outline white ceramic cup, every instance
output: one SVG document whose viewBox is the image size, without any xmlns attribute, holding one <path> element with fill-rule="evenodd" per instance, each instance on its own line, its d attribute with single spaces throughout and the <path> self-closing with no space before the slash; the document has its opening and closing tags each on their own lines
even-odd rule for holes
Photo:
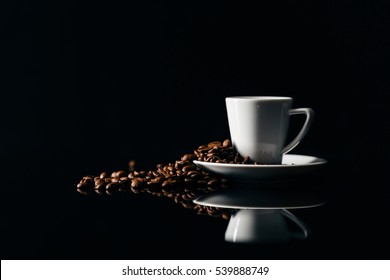
<svg viewBox="0 0 390 280">
<path fill-rule="evenodd" d="M 312 123 L 314 116 L 314 111 L 309 108 L 302 108 L 292 109 L 293 98 L 280 96 L 236 96 L 225 98 L 231 140 L 233 146 L 242 157 L 249 156 L 251 160 L 264 164 L 281 164 L 283 155 L 297 146 L 307 133 Z M 295 115 L 298 114 L 306 114 L 306 119 L 299 133 L 289 144 L 285 145 L 289 127 L 290 115 Z"/>
</svg>

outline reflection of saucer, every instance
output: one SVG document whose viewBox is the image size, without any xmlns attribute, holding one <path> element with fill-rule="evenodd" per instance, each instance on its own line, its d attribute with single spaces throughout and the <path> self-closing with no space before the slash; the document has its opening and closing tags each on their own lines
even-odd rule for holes
<svg viewBox="0 0 390 280">
<path fill-rule="evenodd" d="M 206 206 L 226 208 L 237 209 L 295 209 L 315 207 L 320 206 L 326 203 L 326 199 L 322 193 L 318 191 L 315 187 L 311 189 L 307 188 L 289 187 L 287 186 L 283 188 L 278 187 L 274 188 L 270 186 L 259 188 L 240 186 L 237 186 L 206 194 L 199 197 L 194 200 L 194 203 Z"/>
<path fill-rule="evenodd" d="M 324 159 L 311 156 L 290 154 L 285 154 L 283 157 L 282 164 L 278 165 L 265 165 L 243 164 L 214 163 L 194 160 L 193 162 L 201 168 L 207 171 L 226 178 L 236 180 L 254 181 L 267 180 L 271 180 L 278 179 L 276 180 L 289 179 L 314 171 L 328 162 Z"/>
</svg>

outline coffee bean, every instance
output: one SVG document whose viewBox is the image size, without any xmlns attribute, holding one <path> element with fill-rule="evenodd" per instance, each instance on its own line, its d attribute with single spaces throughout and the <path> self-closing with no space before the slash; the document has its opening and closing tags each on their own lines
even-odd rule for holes
<svg viewBox="0 0 390 280">
<path fill-rule="evenodd" d="M 216 179 L 212 179 L 208 181 L 207 184 L 209 186 L 216 185 L 220 183 L 220 180 Z"/>
<path fill-rule="evenodd" d="M 226 148 L 232 145 L 231 144 L 231 143 L 229 139 L 225 139 L 227 140 L 224 140 L 222 146 L 224 147 L 222 148 Z"/>
<path fill-rule="evenodd" d="M 185 173 L 190 171 L 196 169 L 196 166 L 192 164 L 191 165 L 187 165 L 182 168 L 182 172 Z"/>
<path fill-rule="evenodd" d="M 131 187 L 140 187 L 145 184 L 145 180 L 142 178 L 135 178 L 133 179 L 132 180 Z"/>
<path fill-rule="evenodd" d="M 98 189 L 106 186 L 107 183 L 106 183 L 104 179 L 99 178 L 99 179 L 95 181 L 95 189 Z"/>
<path fill-rule="evenodd" d="M 183 161 L 191 161 L 197 158 L 196 157 L 194 154 L 186 154 L 182 156 L 181 159 Z"/>
<path fill-rule="evenodd" d="M 215 146 L 220 146 L 223 144 L 219 141 L 212 141 L 214 142 L 210 142 L 207 146 L 210 148 L 213 148 Z"/>
<path fill-rule="evenodd" d="M 82 189 L 78 188 L 77 187 L 77 192 L 79 192 L 79 193 L 84 195 L 88 195 L 89 192 L 86 191 Z"/>
<path fill-rule="evenodd" d="M 181 196 L 179 195 L 175 195 L 174 198 L 175 203 L 179 203 L 181 200 Z"/>
<path fill-rule="evenodd" d="M 89 189 L 91 188 L 91 184 L 83 182 L 81 182 L 77 184 L 77 188 L 80 189 Z"/>
<path fill-rule="evenodd" d="M 187 202 L 181 201 L 180 204 L 185 208 L 189 209 L 193 208 L 193 203 L 191 202 Z"/>
<path fill-rule="evenodd" d="M 198 150 L 199 152 L 203 152 L 209 150 L 209 146 L 207 145 L 203 145 L 199 146 Z"/>
<path fill-rule="evenodd" d="M 106 190 L 111 191 L 115 189 L 119 188 L 119 183 L 117 182 L 112 182 L 106 185 Z"/>
<path fill-rule="evenodd" d="M 117 171 L 116 173 L 116 177 L 123 177 L 128 175 L 127 172 L 126 172 L 122 170 L 121 171 Z"/>
<path fill-rule="evenodd" d="M 105 189 L 106 188 L 102 189 L 95 189 L 95 193 L 96 193 L 100 195 L 106 194 L 105 190 L 104 192 Z"/>
<path fill-rule="evenodd" d="M 116 183 L 120 181 L 120 178 L 116 177 L 112 177 L 114 178 L 111 178 L 111 182 L 112 182 Z"/>
<path fill-rule="evenodd" d="M 87 185 L 92 185 L 90 186 L 94 185 L 94 180 L 93 178 L 95 177 L 91 176 L 86 176 L 82 178 L 80 182 L 81 183 L 83 183 Z"/>
<path fill-rule="evenodd" d="M 105 189 L 107 184 L 105 183 L 102 183 L 95 185 L 94 189 L 97 190 L 101 190 Z"/>
<path fill-rule="evenodd" d="M 155 183 L 163 183 L 164 179 L 163 177 L 157 177 L 155 178 L 150 180 L 150 182 Z"/>
<path fill-rule="evenodd" d="M 230 215 L 226 213 L 224 213 L 221 215 L 222 219 L 227 220 L 231 219 L 230 218 Z"/>
<path fill-rule="evenodd" d="M 186 173 L 187 176 L 192 177 L 193 175 L 197 175 L 199 178 L 201 175 L 201 173 L 200 172 L 195 170 L 192 170 Z"/>
</svg>

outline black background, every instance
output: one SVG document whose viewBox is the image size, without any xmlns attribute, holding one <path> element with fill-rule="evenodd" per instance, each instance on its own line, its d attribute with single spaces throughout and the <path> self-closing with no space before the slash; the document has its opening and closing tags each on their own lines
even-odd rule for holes
<svg viewBox="0 0 390 280">
<path fill-rule="evenodd" d="M 2 177 L 2 258 L 164 258 L 175 243 L 184 243 L 192 249 L 184 254 L 179 248 L 174 250 L 174 256 L 202 258 L 214 257 L 297 258 L 382 258 L 382 250 L 374 251 L 375 246 L 388 246 L 383 228 L 390 201 L 387 179 L 389 150 L 388 94 L 390 89 L 388 74 L 390 38 L 389 9 L 378 1 L 270 1 L 255 4 L 245 1 L 53 1 L 3 1 L 0 5 L 0 67 L 1 71 L 0 150 Z M 212 219 L 200 218 L 161 199 L 137 197 L 81 197 L 75 190 L 75 184 L 84 175 L 124 169 L 130 159 L 135 159 L 145 168 L 173 161 L 202 144 L 229 138 L 224 98 L 232 95 L 285 95 L 294 97 L 294 107 L 311 107 L 316 113 L 314 124 L 306 138 L 293 152 L 322 157 L 329 161 L 327 178 L 335 200 L 328 210 L 315 210 L 320 217 L 336 218 L 333 228 L 322 229 L 317 243 L 307 245 L 303 250 L 268 247 L 258 251 L 220 242 L 226 223 Z M 129 232 L 144 243 L 145 250 L 132 253 Z M 204 256 L 201 248 L 215 243 L 219 251 Z M 291 134 L 301 125 L 298 119 L 292 123 Z M 145 216 L 133 213 L 134 209 L 146 212 Z M 142 208 L 127 208 L 132 203 Z M 340 244 L 346 244 L 344 249 L 336 250 Z M 208 232 L 210 227 L 219 233 Z"/>
</svg>

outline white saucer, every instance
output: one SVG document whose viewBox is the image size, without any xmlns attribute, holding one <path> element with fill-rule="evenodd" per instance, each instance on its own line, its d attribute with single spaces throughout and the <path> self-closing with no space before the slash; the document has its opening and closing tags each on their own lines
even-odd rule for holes
<svg viewBox="0 0 390 280">
<path fill-rule="evenodd" d="M 220 176 L 224 178 L 236 180 L 249 181 L 274 180 L 292 179 L 292 178 L 315 171 L 328 162 L 324 159 L 312 156 L 291 154 L 284 154 L 281 165 L 265 165 L 243 164 L 239 164 L 217 163 L 194 160 L 193 163 L 197 165 L 201 168 L 209 172 Z"/>
</svg>

